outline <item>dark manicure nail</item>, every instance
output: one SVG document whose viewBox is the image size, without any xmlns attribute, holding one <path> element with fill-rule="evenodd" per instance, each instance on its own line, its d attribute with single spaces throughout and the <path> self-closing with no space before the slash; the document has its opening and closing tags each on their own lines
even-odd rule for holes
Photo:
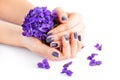
<svg viewBox="0 0 120 80">
<path fill-rule="evenodd" d="M 82 46 L 81 49 L 82 49 L 86 46 Z"/>
<path fill-rule="evenodd" d="M 81 41 L 81 35 L 78 35 L 78 40 Z"/>
<path fill-rule="evenodd" d="M 77 32 L 74 32 L 74 38 L 77 39 Z"/>
<path fill-rule="evenodd" d="M 68 36 L 65 34 L 64 36 L 65 40 L 68 40 Z"/>
<path fill-rule="evenodd" d="M 52 47 L 57 47 L 59 45 L 56 43 L 52 43 Z"/>
<path fill-rule="evenodd" d="M 55 40 L 52 38 L 47 38 L 46 41 L 48 43 L 50 43 Z"/>
<path fill-rule="evenodd" d="M 52 52 L 52 54 L 54 57 L 58 57 L 59 56 L 57 52 Z"/>
<path fill-rule="evenodd" d="M 51 36 L 52 35 L 52 31 L 51 33 L 48 33 L 47 36 Z"/>
<path fill-rule="evenodd" d="M 62 19 L 63 21 L 68 19 L 66 18 L 68 17 L 63 16 Z"/>
</svg>

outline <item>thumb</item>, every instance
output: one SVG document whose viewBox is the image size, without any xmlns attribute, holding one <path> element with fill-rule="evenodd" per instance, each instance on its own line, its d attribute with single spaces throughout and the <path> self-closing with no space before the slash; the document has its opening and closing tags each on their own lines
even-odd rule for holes
<svg viewBox="0 0 120 80">
<path fill-rule="evenodd" d="M 62 9 L 59 7 L 58 7 L 54 9 L 58 17 L 59 22 L 62 23 L 66 23 L 68 19 L 67 13 L 64 12 L 63 9 Z"/>
</svg>

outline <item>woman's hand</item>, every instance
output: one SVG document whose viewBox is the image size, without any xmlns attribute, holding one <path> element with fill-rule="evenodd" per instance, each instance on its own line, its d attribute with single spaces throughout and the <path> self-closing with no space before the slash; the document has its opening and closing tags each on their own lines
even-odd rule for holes
<svg viewBox="0 0 120 80">
<path fill-rule="evenodd" d="M 80 50 L 82 46 L 81 41 L 78 40 L 77 35 L 76 33 L 72 33 L 70 37 L 71 37 L 71 41 L 73 42 L 70 42 L 70 41 L 67 34 L 64 34 L 61 38 L 62 47 L 61 50 L 60 50 L 56 48 L 52 48 L 43 43 L 39 40 L 35 38 L 31 37 L 32 38 L 28 37 L 26 37 L 22 36 L 24 37 L 23 42 L 25 43 L 23 43 L 25 47 L 33 52 L 38 54 L 41 55 L 41 56 L 51 60 L 61 60 L 73 57 L 75 56 L 77 51 L 79 51 L 79 48 Z"/>
<path fill-rule="evenodd" d="M 38 54 L 48 59 L 53 60 L 61 60 L 65 59 L 70 58 L 75 55 L 74 53 L 80 49 L 78 48 L 81 48 L 81 42 L 77 39 L 77 35 L 76 33 L 72 33 L 70 37 L 71 37 L 71 41 L 73 42 L 70 42 L 70 41 L 67 34 L 64 34 L 61 38 L 62 49 L 52 48 L 43 43 L 39 40 L 35 38 L 31 37 L 27 37 L 22 35 L 22 27 L 21 27 L 18 25 L 13 24 L 8 22 L 2 21 L 0 19 L 0 43 L 5 44 L 6 44 L 19 47 L 23 47 L 28 49 L 33 52 Z M 78 42 L 80 45 L 77 45 Z"/>
<path fill-rule="evenodd" d="M 48 43 L 51 43 L 50 46 L 56 48 L 63 46 L 62 45 L 62 41 L 61 40 L 63 35 L 66 34 L 67 34 L 69 38 L 71 43 L 72 43 L 72 40 L 70 36 L 71 36 L 71 33 L 76 32 L 78 36 L 78 39 L 82 42 L 84 35 L 84 29 L 85 27 L 82 21 L 82 19 L 80 15 L 76 13 L 65 13 L 61 8 L 57 8 L 55 9 L 57 16 L 58 14 L 58 19 L 61 24 L 59 25 L 55 28 L 48 32 L 48 36 L 49 35 L 46 40 Z M 78 43 L 78 45 L 83 46 L 81 43 Z M 78 47 L 80 48 L 82 47 Z M 78 49 L 80 50 L 82 49 Z M 75 51 L 74 49 L 73 51 Z M 77 53 L 77 50 L 76 51 Z"/>
</svg>

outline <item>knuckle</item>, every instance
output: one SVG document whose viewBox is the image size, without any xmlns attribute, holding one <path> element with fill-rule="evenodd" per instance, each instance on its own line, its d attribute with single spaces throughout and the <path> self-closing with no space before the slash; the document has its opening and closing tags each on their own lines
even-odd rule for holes
<svg viewBox="0 0 120 80">
<path fill-rule="evenodd" d="M 65 26 L 66 30 L 67 30 L 71 29 L 70 24 L 65 24 Z"/>
</svg>

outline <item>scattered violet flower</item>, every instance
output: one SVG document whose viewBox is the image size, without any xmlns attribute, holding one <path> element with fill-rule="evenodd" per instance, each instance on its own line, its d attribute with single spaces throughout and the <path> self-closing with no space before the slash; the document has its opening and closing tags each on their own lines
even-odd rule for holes
<svg viewBox="0 0 120 80">
<path fill-rule="evenodd" d="M 97 55 L 99 54 L 96 54 L 92 53 L 91 55 L 87 57 L 87 60 L 90 60 L 89 65 L 92 66 L 101 65 L 102 63 L 102 61 L 97 61 L 93 58 Z"/>
<path fill-rule="evenodd" d="M 97 61 L 93 58 L 99 54 L 93 53 L 91 55 L 87 57 L 87 60 L 90 60 L 89 65 L 92 66 L 101 65 L 102 63 L 102 61 Z M 97 50 L 101 51 L 102 49 L 102 43 L 101 45 L 97 43 L 94 47 L 98 49 Z"/>
<path fill-rule="evenodd" d="M 49 63 L 48 63 L 47 59 L 43 59 L 42 62 L 40 62 L 37 64 L 38 68 L 42 68 L 49 69 L 50 67 Z"/>
<path fill-rule="evenodd" d="M 98 49 L 97 50 L 101 51 L 102 49 L 102 43 L 101 45 L 97 43 L 94 47 Z"/>
<path fill-rule="evenodd" d="M 95 59 L 93 60 L 91 60 L 89 64 L 91 66 L 101 65 L 102 63 L 102 61 L 95 61 Z"/>
<path fill-rule="evenodd" d="M 46 8 L 48 7 L 37 7 L 35 8 L 30 10 L 28 14 L 26 16 L 22 25 L 23 33 L 22 32 L 23 36 L 32 37 L 38 38 L 40 40 L 44 42 L 45 42 L 47 35 L 47 34 L 50 30 L 54 28 L 54 25 L 58 23 L 55 23 L 56 15 L 54 10 L 54 12 L 52 11 L 51 13 L 51 11 Z"/>
<path fill-rule="evenodd" d="M 40 62 L 36 65 L 38 65 L 38 68 L 44 68 L 44 64 Z"/>
<path fill-rule="evenodd" d="M 72 71 L 67 69 L 72 63 L 72 61 L 69 62 L 63 65 L 63 68 L 61 73 L 66 73 L 66 75 L 71 76 L 72 76 L 73 72 Z"/>
<path fill-rule="evenodd" d="M 67 69 L 67 67 L 65 67 L 63 68 L 61 73 L 66 73 L 68 76 L 72 76 L 73 72 L 72 71 Z"/>
<path fill-rule="evenodd" d="M 96 56 L 99 54 L 92 53 L 90 57 L 89 55 L 87 58 L 87 60 L 91 60 Z"/>
</svg>

